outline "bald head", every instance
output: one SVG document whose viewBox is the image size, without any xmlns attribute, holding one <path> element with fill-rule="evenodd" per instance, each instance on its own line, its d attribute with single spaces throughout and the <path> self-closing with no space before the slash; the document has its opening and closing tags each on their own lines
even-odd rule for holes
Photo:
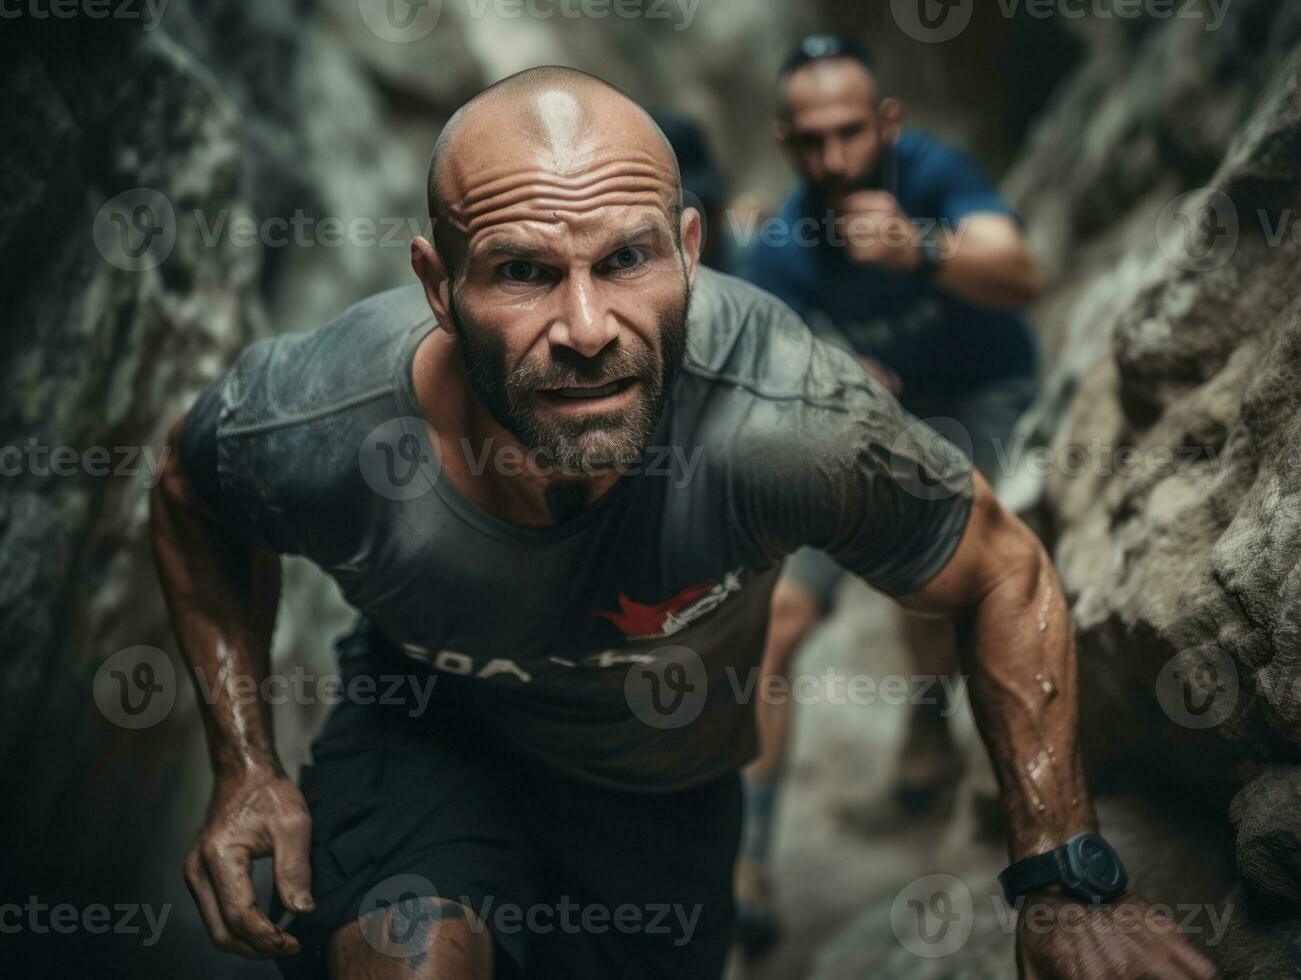
<svg viewBox="0 0 1301 980">
<path fill-rule="evenodd" d="M 568 67 L 546 66 L 526 70 L 495 83 L 465 103 L 448 121 L 435 146 L 428 173 L 427 194 L 436 247 L 450 269 L 459 266 L 474 238 L 494 225 L 590 210 L 595 204 L 624 205 L 661 200 L 669 208 L 675 232 L 681 207 L 680 175 L 672 148 L 649 114 L 623 92 L 597 77 Z"/>
</svg>

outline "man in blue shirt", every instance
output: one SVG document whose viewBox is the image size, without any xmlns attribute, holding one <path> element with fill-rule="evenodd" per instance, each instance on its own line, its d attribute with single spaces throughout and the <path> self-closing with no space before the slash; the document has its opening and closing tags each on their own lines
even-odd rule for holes
<svg viewBox="0 0 1301 980">
<path fill-rule="evenodd" d="M 1037 297 L 1039 278 L 1016 216 L 969 157 L 923 133 L 903 130 L 899 100 L 881 97 L 870 53 L 855 41 L 835 34 L 808 36 L 788 58 L 779 77 L 776 137 L 801 179 L 777 218 L 763 224 L 745 276 L 787 302 L 817 333 L 847 349 L 916 416 L 927 421 L 967 453 L 993 483 L 1012 427 L 1032 396 L 1038 355 L 1029 326 L 1019 311 Z M 756 953 L 776 936 L 767 910 L 765 855 L 790 720 L 789 702 L 759 704 L 762 755 L 748 768 L 747 833 L 736 880 L 744 942 Z M 800 645 L 826 613 L 844 570 L 825 553 L 806 548 L 789 558 L 774 595 L 763 673 L 785 676 Z M 952 711 L 941 684 L 930 683 L 928 695 L 915 698 L 904 748 L 897 766 L 895 798 L 905 814 L 930 811 L 961 770 L 945 720 Z M 949 622 L 905 617 L 904 632 L 916 675 L 947 679 L 956 674 L 956 642 Z"/>
</svg>

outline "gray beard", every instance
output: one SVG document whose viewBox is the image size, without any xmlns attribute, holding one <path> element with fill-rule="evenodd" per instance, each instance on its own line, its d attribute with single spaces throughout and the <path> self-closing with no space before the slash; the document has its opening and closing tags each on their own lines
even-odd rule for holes
<svg viewBox="0 0 1301 980">
<path fill-rule="evenodd" d="M 566 351 L 551 365 L 525 364 L 509 375 L 504 367 L 504 351 L 492 335 L 476 329 L 463 315 L 453 295 L 451 306 L 452 325 L 462 346 L 467 375 L 473 391 L 495 420 L 533 452 L 540 463 L 577 476 L 631 466 L 653 436 L 685 353 L 687 319 L 691 293 L 684 274 L 682 301 L 659 317 L 661 357 L 646 347 L 634 350 L 611 344 L 592 359 Z M 621 375 L 635 377 L 641 385 L 636 402 L 624 410 L 569 419 L 537 409 L 538 389 L 595 384 Z"/>
</svg>

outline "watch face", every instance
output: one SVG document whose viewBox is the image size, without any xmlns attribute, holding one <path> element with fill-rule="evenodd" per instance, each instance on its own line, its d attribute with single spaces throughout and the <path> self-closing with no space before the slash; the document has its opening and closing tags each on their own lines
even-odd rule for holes
<svg viewBox="0 0 1301 980">
<path fill-rule="evenodd" d="M 1094 833 L 1081 833 L 1067 842 L 1068 886 L 1089 898 L 1107 899 L 1123 890 L 1128 880 L 1124 868 L 1115 852 L 1103 838 Z"/>
</svg>

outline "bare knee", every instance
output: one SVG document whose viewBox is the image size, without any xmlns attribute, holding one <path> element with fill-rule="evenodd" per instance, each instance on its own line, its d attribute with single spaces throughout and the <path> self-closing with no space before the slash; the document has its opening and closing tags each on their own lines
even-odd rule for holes
<svg viewBox="0 0 1301 980">
<path fill-rule="evenodd" d="M 333 980 L 490 980 L 493 972 L 491 935 L 485 923 L 470 910 L 453 901 L 428 897 L 407 897 L 369 913 L 337 931 L 330 940 L 328 969 Z"/>
</svg>

